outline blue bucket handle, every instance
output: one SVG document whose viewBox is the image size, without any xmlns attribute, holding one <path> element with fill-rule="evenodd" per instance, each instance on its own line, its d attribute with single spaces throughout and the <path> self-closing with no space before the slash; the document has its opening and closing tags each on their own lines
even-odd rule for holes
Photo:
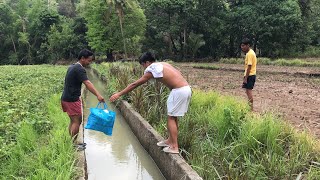
<svg viewBox="0 0 320 180">
<path fill-rule="evenodd" d="M 104 109 L 107 109 L 108 107 L 106 103 L 104 101 L 103 106 L 104 104 Z M 101 102 L 99 102 L 96 107 L 96 108 L 100 108 L 100 106 Z"/>
</svg>

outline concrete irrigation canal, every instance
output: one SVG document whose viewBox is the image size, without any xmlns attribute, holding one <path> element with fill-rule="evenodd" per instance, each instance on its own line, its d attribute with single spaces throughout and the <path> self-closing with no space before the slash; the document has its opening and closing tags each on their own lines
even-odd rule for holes
<svg viewBox="0 0 320 180">
<path fill-rule="evenodd" d="M 120 111 L 115 108 L 113 104 L 108 104 L 108 108 L 117 113 L 112 136 L 108 136 L 100 132 L 84 129 L 83 134 L 83 141 L 87 143 L 87 147 L 83 154 L 86 157 L 83 163 L 84 173 L 84 179 L 95 180 L 152 180 L 175 179 L 203 179 L 178 155 L 167 154 L 161 151 L 161 148 L 156 146 L 156 142 L 163 139 L 160 135 L 158 135 L 148 123 L 137 113 L 132 109 L 128 103 L 122 101 L 120 107 Z M 106 92 L 107 85 L 91 70 L 87 71 L 90 80 L 96 88 L 107 100 L 109 96 Z M 84 125 L 90 112 L 88 108 L 96 106 L 98 102 L 95 96 L 85 91 L 84 106 Z"/>
</svg>

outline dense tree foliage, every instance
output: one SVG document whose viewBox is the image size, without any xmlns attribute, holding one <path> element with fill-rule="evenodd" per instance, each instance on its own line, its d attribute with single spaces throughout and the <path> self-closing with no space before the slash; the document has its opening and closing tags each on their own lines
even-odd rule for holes
<svg viewBox="0 0 320 180">
<path fill-rule="evenodd" d="M 205 57 L 209 56 L 218 57 L 233 57 L 240 54 L 239 45 L 243 37 L 248 37 L 252 39 L 255 50 L 262 56 L 274 57 L 279 56 L 288 56 L 297 52 L 303 52 L 307 46 L 316 41 L 319 36 L 319 20 L 318 22 L 319 2 L 315 1 L 295 0 L 267 0 L 263 1 L 249 0 L 232 0 L 227 1 L 207 0 L 176 0 L 172 1 L 154 0 L 145 0 L 141 2 L 146 10 L 146 15 L 148 19 L 146 50 L 151 48 L 157 52 L 164 55 L 178 55 L 181 57 L 192 56 Z M 194 44 L 191 39 L 195 39 L 195 34 L 204 39 L 196 41 L 202 44 Z M 192 49 L 199 49 L 196 54 L 192 50 L 188 52 L 187 48 Z"/>
<path fill-rule="evenodd" d="M 233 28 L 234 32 L 238 32 L 238 36 L 248 36 L 252 38 L 256 46 L 254 47 L 258 48 L 261 55 L 268 56 L 273 56 L 284 55 L 293 51 L 299 50 L 300 45 L 310 43 L 308 38 L 306 36 L 306 32 L 308 32 L 308 27 L 304 26 L 299 5 L 295 0 L 267 0 L 258 2 L 253 0 L 249 1 L 249 0 L 231 9 L 231 13 L 233 14 L 233 21 L 237 26 Z"/>
<path fill-rule="evenodd" d="M 243 37 L 251 37 L 253 47 L 259 56 L 272 57 L 290 57 L 299 55 L 314 56 L 320 52 L 320 1 L 316 0 L 196 0 L 64 0 L 52 0 L 48 1 L 36 0 L 0 0 L 0 59 L 0 64 L 31 64 L 54 63 L 60 60 L 74 59 L 81 48 L 89 48 L 99 54 L 115 53 L 120 54 L 124 57 L 135 57 L 143 51 L 149 50 L 155 52 L 159 57 L 180 60 L 199 58 L 206 58 L 217 59 L 221 57 L 235 57 L 240 55 L 239 43 Z M 311 48 L 313 54 L 309 53 Z"/>
<path fill-rule="evenodd" d="M 103 0 L 87 0 L 84 6 L 81 7 L 83 14 L 87 22 L 88 31 L 87 32 L 87 39 L 90 47 L 96 51 L 104 53 L 111 52 L 117 52 L 128 53 L 132 55 L 138 55 L 140 47 L 140 42 L 144 36 L 146 25 L 146 19 L 144 14 L 142 10 L 137 3 L 133 1 L 127 4 L 119 5 L 114 5 Z M 118 6 L 121 6 L 122 10 L 117 10 Z"/>
</svg>

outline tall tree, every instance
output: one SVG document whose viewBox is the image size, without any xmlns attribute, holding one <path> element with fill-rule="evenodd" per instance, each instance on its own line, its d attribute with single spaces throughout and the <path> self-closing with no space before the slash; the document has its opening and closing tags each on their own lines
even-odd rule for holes
<svg viewBox="0 0 320 180">
<path fill-rule="evenodd" d="M 215 0 L 144 0 L 142 3 L 148 18 L 148 23 L 146 48 L 152 48 L 160 54 L 164 56 L 181 57 L 187 57 L 196 53 L 187 52 L 190 45 L 188 41 L 191 35 L 197 34 L 197 38 L 203 36 L 204 45 L 199 48 L 199 53 L 202 57 L 210 55 L 215 56 L 220 51 L 219 44 L 223 39 L 224 22 L 225 18 L 226 8 L 223 1 Z"/>
<path fill-rule="evenodd" d="M 127 58 L 127 53 L 126 42 L 124 37 L 123 26 L 124 14 L 124 10 L 128 4 L 129 5 L 130 5 L 130 1 L 128 0 L 108 0 L 110 5 L 114 7 L 117 13 L 119 21 L 121 33 L 123 42 L 123 46 L 125 57 L 126 60 Z M 110 9 L 110 12 L 108 13 L 112 13 L 112 8 L 108 8 Z"/>
<path fill-rule="evenodd" d="M 259 55 L 271 57 L 284 56 L 299 50 L 299 44 L 304 43 L 302 42 L 308 43 L 309 36 L 304 36 L 308 30 L 303 24 L 303 20 L 301 15 L 301 11 L 299 4 L 296 0 L 267 0 L 259 2 L 252 0 L 246 0 L 236 6 L 233 6 L 230 11 L 230 27 L 229 31 L 235 38 L 238 43 L 245 36 L 253 39 L 254 44 L 262 54 Z"/>
<path fill-rule="evenodd" d="M 309 17 L 308 20 L 311 24 L 311 27 L 313 34 L 311 34 L 311 45 L 319 47 L 320 45 L 320 1 L 316 0 L 311 0 L 310 4 L 308 8 L 309 9 L 310 9 L 309 13 Z"/>
<path fill-rule="evenodd" d="M 124 42 L 131 42 L 127 46 L 131 47 L 133 44 L 139 44 L 144 35 L 146 23 L 146 18 L 142 10 L 139 5 L 133 2 L 130 6 L 123 9 L 125 16 L 121 17 L 124 19 L 119 24 L 119 17 L 118 13 L 111 13 L 116 11 L 115 6 L 102 0 L 90 0 L 85 2 L 84 6 L 82 8 L 83 16 L 86 20 L 88 29 L 87 35 L 87 39 L 90 47 L 97 51 L 101 52 L 120 51 L 124 51 L 128 48 L 124 46 Z M 136 54 L 134 53 L 132 47 L 129 53 Z M 125 22 L 122 27 L 119 25 L 123 22 Z"/>
<path fill-rule="evenodd" d="M 42 44 L 42 49 L 43 54 L 47 53 L 46 58 L 48 58 L 49 62 L 54 63 L 58 61 L 58 60 L 65 59 L 72 57 L 78 53 L 77 51 L 83 47 L 83 46 L 80 42 L 79 44 L 80 39 L 79 38 L 74 32 L 74 26 L 73 28 L 74 23 L 72 19 L 64 18 L 63 18 L 61 23 L 56 25 L 52 25 L 49 32 L 48 37 L 48 39 L 46 43 Z"/>
<path fill-rule="evenodd" d="M 12 39 L 13 42 L 16 42 L 16 53 L 15 57 L 17 57 L 18 64 L 24 64 L 45 63 L 44 60 L 39 59 L 39 51 L 41 44 L 45 42 L 48 33 L 51 25 L 57 23 L 59 18 L 55 8 L 56 8 L 55 4 L 42 1 L 43 0 L 21 0 L 17 1 L 13 0 L 12 1 L 8 1 L 7 5 L 9 5 L 13 12 L 14 18 L 15 16 L 15 21 L 12 25 L 15 33 Z"/>
<path fill-rule="evenodd" d="M 60 14 L 67 17 L 72 18 L 74 18 L 76 15 L 76 10 L 75 1 L 73 0 L 59 0 L 58 3 L 58 10 L 59 14 Z"/>
<path fill-rule="evenodd" d="M 17 50 L 15 38 L 17 36 L 14 30 L 14 25 L 13 25 L 16 20 L 17 17 L 15 16 L 13 11 L 9 5 L 2 3 L 0 3 L 0 41 L 3 43 L 0 43 L 0 51 L 1 49 L 0 58 L 0 64 L 18 64 Z"/>
</svg>

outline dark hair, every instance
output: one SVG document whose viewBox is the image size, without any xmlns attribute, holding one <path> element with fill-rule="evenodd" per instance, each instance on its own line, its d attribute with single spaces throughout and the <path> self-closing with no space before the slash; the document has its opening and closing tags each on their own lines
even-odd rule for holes
<svg viewBox="0 0 320 180">
<path fill-rule="evenodd" d="M 252 44 L 251 43 L 250 39 L 249 38 L 246 38 L 242 39 L 242 40 L 241 44 L 248 45 Z"/>
<path fill-rule="evenodd" d="M 139 57 L 139 62 L 140 64 L 144 63 L 148 61 L 150 62 L 154 62 L 155 60 L 155 59 L 151 52 L 145 52 L 144 54 Z"/>
<path fill-rule="evenodd" d="M 82 57 L 87 58 L 91 56 L 93 56 L 93 52 L 89 51 L 91 50 L 86 49 L 82 49 L 79 53 L 78 55 L 78 59 L 79 61 Z"/>
</svg>

